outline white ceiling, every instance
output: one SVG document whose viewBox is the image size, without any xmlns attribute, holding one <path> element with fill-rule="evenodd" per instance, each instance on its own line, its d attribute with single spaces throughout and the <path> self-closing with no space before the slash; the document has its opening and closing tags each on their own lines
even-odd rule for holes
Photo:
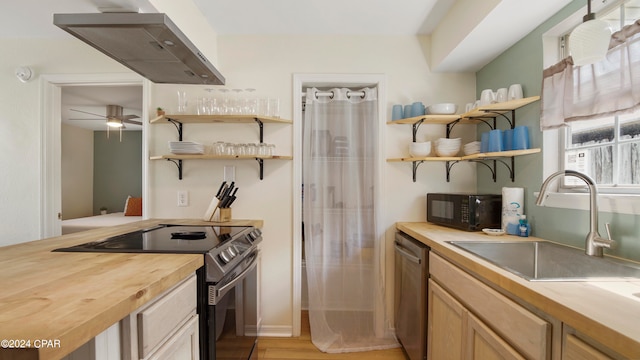
<svg viewBox="0 0 640 360">
<path fill-rule="evenodd" d="M 135 115 L 140 117 L 142 114 L 142 86 L 64 86 L 62 89 L 62 122 L 74 126 L 91 130 L 98 130 L 102 131 L 106 130 L 106 105 L 119 105 L 123 107 L 123 115 Z M 125 124 L 125 130 L 141 130 L 142 126 L 134 124 Z M 84 113 L 83 112 L 96 114 L 97 116 Z M 135 121 L 141 121 L 141 119 L 132 119 Z"/>
<path fill-rule="evenodd" d="M 438 42 L 447 41 L 446 35 L 467 24 L 457 18 L 451 19 L 451 14 L 473 15 L 477 6 L 491 4 L 489 12 L 450 42 L 452 48 L 439 63 L 431 66 L 433 71 L 461 72 L 475 72 L 492 60 L 570 2 L 570 0 L 392 0 L 192 0 L 219 36 L 240 34 L 287 35 L 439 35 Z M 156 12 L 153 3 L 160 0 L 21 0 L 17 1 L 4 1 L 0 8 L 0 37 L 17 38 L 27 37 L 50 38 L 67 38 L 71 36 L 52 24 L 53 13 L 85 13 L 98 12 L 100 8 L 122 8 L 137 9 L 141 12 Z M 101 107 L 110 103 L 127 106 L 122 98 L 108 97 L 112 92 L 94 89 L 83 89 L 79 94 L 89 99 L 96 99 L 96 103 L 84 105 Z M 441 28 L 454 29 L 446 32 L 444 38 L 437 32 Z"/>
</svg>

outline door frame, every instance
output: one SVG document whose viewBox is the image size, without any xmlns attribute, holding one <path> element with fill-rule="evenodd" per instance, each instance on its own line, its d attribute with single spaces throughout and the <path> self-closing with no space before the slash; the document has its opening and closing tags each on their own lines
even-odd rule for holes
<svg viewBox="0 0 640 360">
<path fill-rule="evenodd" d="M 43 74 L 40 78 L 40 109 L 41 133 L 40 196 L 40 237 L 44 238 L 61 235 L 61 221 L 58 216 L 61 210 L 61 86 L 97 86 L 120 85 L 135 85 L 142 86 L 142 119 L 149 119 L 149 107 L 151 82 L 134 73 L 108 73 L 106 74 Z M 142 183 L 143 213 L 149 213 L 145 210 L 148 188 L 147 171 L 148 167 L 147 144 L 147 130 L 148 122 L 143 121 L 142 154 Z"/>
<path fill-rule="evenodd" d="M 386 143 L 383 129 L 386 122 L 387 102 L 386 74 L 294 74 L 293 79 L 293 213 L 293 255 L 292 264 L 293 268 L 292 305 L 292 336 L 300 336 L 301 328 L 301 303 L 302 281 L 301 275 L 302 265 L 302 200 L 301 196 L 302 180 L 302 118 L 302 109 L 303 89 L 307 87 L 376 87 L 378 99 L 378 122 L 379 126 L 377 154 L 378 158 L 378 166 L 376 200 L 373 209 L 382 209 L 384 196 L 384 177 L 382 171 L 384 167 Z M 385 232 L 381 225 L 383 220 L 380 211 L 376 211 L 376 222 L 378 226 L 379 248 L 381 259 L 385 258 L 385 247 L 383 243 Z M 383 329 L 385 325 L 383 319 L 376 319 L 376 329 Z M 384 309 L 383 303 L 376 303 L 376 308 Z M 381 271 L 381 276 L 384 276 L 384 271 Z"/>
</svg>

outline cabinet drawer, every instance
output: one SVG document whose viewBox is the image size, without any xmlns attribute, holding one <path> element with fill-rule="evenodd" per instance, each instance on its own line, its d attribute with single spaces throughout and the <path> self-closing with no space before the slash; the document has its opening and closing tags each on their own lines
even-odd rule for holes
<svg viewBox="0 0 640 360">
<path fill-rule="evenodd" d="M 494 290 L 439 256 L 431 251 L 429 268 L 431 277 L 457 297 L 464 305 L 487 324 L 499 335 L 513 345 L 517 350 L 528 358 L 537 359 L 546 359 L 550 353 L 550 327 L 548 323 L 530 312 L 521 306 Z"/>
<path fill-rule="evenodd" d="M 145 358 L 164 340 L 170 336 L 196 312 L 197 290 L 196 277 L 194 275 L 163 296 L 150 306 L 139 312 L 137 316 L 138 334 L 138 341 L 139 357 Z"/>
</svg>

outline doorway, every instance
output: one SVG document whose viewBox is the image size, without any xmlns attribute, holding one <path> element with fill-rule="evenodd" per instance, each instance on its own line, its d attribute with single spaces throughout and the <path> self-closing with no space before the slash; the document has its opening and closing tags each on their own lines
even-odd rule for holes
<svg viewBox="0 0 640 360">
<path fill-rule="evenodd" d="M 61 234 L 65 234 L 64 220 L 97 216 L 102 212 L 111 217 L 122 212 L 128 196 L 141 197 L 142 183 L 142 167 L 140 154 L 142 153 L 142 127 L 141 123 L 142 103 L 142 87 L 138 85 L 121 85 L 105 86 L 99 85 L 83 86 L 62 85 L 61 180 L 62 188 L 61 203 L 63 226 Z M 120 127 L 109 127 L 108 116 L 117 116 L 111 109 L 121 109 L 122 115 L 115 120 L 121 120 Z"/>
<path fill-rule="evenodd" d="M 293 254 L 293 321 L 292 336 L 300 336 L 302 305 L 302 210 L 303 204 L 300 192 L 302 188 L 302 170 L 303 104 L 303 94 L 308 87 L 325 88 L 337 87 L 356 88 L 370 87 L 377 88 L 378 94 L 377 123 L 380 130 L 385 123 L 386 105 L 386 77 L 380 74 L 366 75 L 309 74 L 295 74 L 293 87 L 294 99 L 294 136 L 294 179 L 293 184 L 294 194 Z M 379 170 L 376 175 L 379 186 L 375 190 L 374 198 L 377 199 L 373 207 L 380 208 L 383 197 L 382 175 Z M 379 131 L 376 150 L 378 162 L 383 162 L 385 149 L 383 131 Z M 377 329 L 384 330 L 384 319 L 379 319 L 375 324 Z M 380 299 L 380 303 L 374 304 L 378 308 L 385 309 L 382 303 L 384 299 Z M 380 255 L 384 260 L 384 246 L 380 246 Z M 379 234 L 385 234 L 381 229 L 377 229 Z M 378 164 L 377 168 L 382 169 L 382 164 Z"/>
<path fill-rule="evenodd" d="M 41 100 L 41 126 L 42 130 L 41 167 L 41 195 L 40 234 L 42 238 L 61 235 L 62 187 L 61 175 L 62 171 L 61 164 L 62 90 L 63 86 L 142 86 L 142 96 L 141 119 L 148 118 L 150 82 L 133 73 L 124 74 L 81 74 L 41 75 L 41 82 L 42 95 Z M 143 213 L 146 207 L 145 201 L 148 189 L 146 177 L 148 160 L 144 153 L 147 146 L 146 131 L 147 121 L 142 121 L 142 151 L 139 155 L 142 162 L 142 183 Z"/>
</svg>

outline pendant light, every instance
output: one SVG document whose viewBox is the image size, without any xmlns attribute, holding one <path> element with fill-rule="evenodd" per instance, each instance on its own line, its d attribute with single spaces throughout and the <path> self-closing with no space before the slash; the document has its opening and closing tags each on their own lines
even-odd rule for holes
<svg viewBox="0 0 640 360">
<path fill-rule="evenodd" d="M 583 18 L 583 23 L 576 27 L 569 36 L 569 50 L 573 59 L 574 65 L 580 66 L 594 63 L 605 59 L 609 46 L 611 34 L 611 29 L 606 21 L 595 19 L 595 14 L 591 12 L 591 0 L 587 0 L 588 12 Z"/>
</svg>

